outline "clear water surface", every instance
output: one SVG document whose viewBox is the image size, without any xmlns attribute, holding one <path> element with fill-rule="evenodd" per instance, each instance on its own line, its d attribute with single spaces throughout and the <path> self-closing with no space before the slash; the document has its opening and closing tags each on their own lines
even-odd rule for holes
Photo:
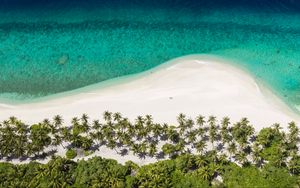
<svg viewBox="0 0 300 188">
<path fill-rule="evenodd" d="M 232 59 L 241 66 L 246 69 L 257 79 L 268 85 L 282 97 L 290 106 L 296 106 L 300 104 L 300 1 L 284 0 L 254 0 L 250 2 L 245 0 L 214 0 L 154 0 L 150 1 L 94 0 L 0 0 L 0 98 L 18 101 L 27 100 L 75 89 L 116 77 L 144 71 L 177 57 L 192 54 L 213 54 Z"/>
</svg>

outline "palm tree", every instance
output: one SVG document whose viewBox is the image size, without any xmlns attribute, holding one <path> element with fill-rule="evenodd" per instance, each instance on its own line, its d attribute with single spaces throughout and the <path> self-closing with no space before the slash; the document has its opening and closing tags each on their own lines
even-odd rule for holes
<svg viewBox="0 0 300 188">
<path fill-rule="evenodd" d="M 254 162 L 254 163 L 257 167 L 261 167 L 263 163 L 263 159 L 261 157 L 261 150 L 258 144 L 259 143 L 254 143 L 253 147 L 252 148 L 252 162 Z"/>
<path fill-rule="evenodd" d="M 205 180 L 209 180 L 213 178 L 212 177 L 214 173 L 210 167 L 206 165 L 207 166 L 203 166 L 201 167 L 195 171 L 198 176 L 202 178 L 201 179 Z"/>
<path fill-rule="evenodd" d="M 102 134 L 103 132 L 104 138 L 108 139 L 106 138 L 113 138 L 111 137 L 115 136 L 115 132 L 114 132 L 113 128 L 107 125 L 103 125 L 101 128 L 101 129 Z"/>
<path fill-rule="evenodd" d="M 145 138 L 146 138 L 149 133 L 146 128 L 141 128 L 136 130 L 138 131 L 137 134 L 139 140 Z"/>
<path fill-rule="evenodd" d="M 228 164 L 228 159 L 227 161 L 228 157 L 226 154 L 221 154 L 218 158 L 218 163 L 220 166 L 224 166 L 224 165 Z"/>
<path fill-rule="evenodd" d="M 296 124 L 296 123 L 292 121 L 293 122 L 291 122 L 288 124 L 289 132 L 291 135 L 292 136 L 296 137 L 300 135 L 298 135 L 299 133 L 299 129 Z"/>
<path fill-rule="evenodd" d="M 185 124 L 186 118 L 185 120 L 186 116 L 182 113 L 180 113 L 177 118 L 177 122 L 179 123 L 179 126 L 183 124 Z"/>
<path fill-rule="evenodd" d="M 184 139 L 179 139 L 178 143 L 175 145 L 175 151 L 178 153 L 182 153 L 180 154 L 185 153 L 190 153 L 190 151 L 189 150 L 185 150 L 185 147 L 186 143 Z"/>
<path fill-rule="evenodd" d="M 230 124 L 230 118 L 228 117 L 224 117 L 221 122 L 221 125 L 225 127 L 228 127 Z"/>
<path fill-rule="evenodd" d="M 146 154 L 148 148 L 146 142 L 145 141 L 141 143 L 140 146 L 140 153 L 142 154 Z"/>
<path fill-rule="evenodd" d="M 30 145 L 30 149 L 31 149 L 30 153 L 35 154 L 37 153 L 38 154 L 44 150 L 44 148 L 45 148 L 51 144 L 51 138 L 49 135 L 49 134 L 51 130 L 47 127 L 42 124 L 35 124 L 37 125 L 32 125 L 30 128 L 30 133 L 29 137 L 31 141 Z"/>
<path fill-rule="evenodd" d="M 94 140 L 98 141 L 99 145 L 100 144 L 104 141 L 104 137 L 105 137 L 103 133 L 101 131 L 97 131 L 93 133 L 90 133 L 90 137 Z"/>
<path fill-rule="evenodd" d="M 230 155 L 230 159 L 232 156 L 233 155 L 235 155 L 237 151 L 237 144 L 236 146 L 235 142 L 231 142 L 231 144 L 230 142 L 227 149 Z"/>
<path fill-rule="evenodd" d="M 197 137 L 195 136 L 197 136 L 197 132 L 193 131 L 189 131 L 191 132 L 188 132 L 186 136 L 188 140 L 188 142 L 192 144 L 196 141 Z"/>
<path fill-rule="evenodd" d="M 217 131 L 216 118 L 215 116 L 211 116 L 208 118 L 209 128 L 209 138 L 212 144 L 213 148 L 215 148 L 214 143 L 217 139 L 218 135 Z"/>
<path fill-rule="evenodd" d="M 146 115 L 145 118 L 145 123 L 147 131 L 150 132 L 152 130 L 153 124 L 153 119 L 151 115 Z"/>
<path fill-rule="evenodd" d="M 45 125 L 50 125 L 51 123 L 49 119 L 47 118 L 45 118 L 42 123 Z"/>
<path fill-rule="evenodd" d="M 92 128 L 97 131 L 100 130 L 101 126 L 100 122 L 98 121 L 100 120 L 94 120 L 92 124 Z"/>
<path fill-rule="evenodd" d="M 300 173 L 300 156 L 295 153 L 292 153 L 291 156 L 291 158 L 288 163 L 288 167 L 290 172 L 295 175 L 299 175 Z"/>
<path fill-rule="evenodd" d="M 130 135 L 124 132 L 121 134 L 120 133 L 119 140 L 121 144 L 122 142 L 122 145 L 128 145 L 126 146 L 130 145 L 131 141 L 131 139 Z"/>
<path fill-rule="evenodd" d="M 190 129 L 193 128 L 193 127 L 195 124 L 193 120 L 192 119 L 188 119 L 186 122 L 186 128 Z"/>
<path fill-rule="evenodd" d="M 10 116 L 9 119 L 9 121 L 11 125 L 15 125 L 17 122 L 18 121 L 16 117 L 14 116 Z"/>
<path fill-rule="evenodd" d="M 271 126 L 275 129 L 276 133 L 279 133 L 282 128 L 279 123 L 276 123 Z"/>
<path fill-rule="evenodd" d="M 112 150 L 116 148 L 117 144 L 116 141 L 110 138 L 107 140 L 107 145 L 106 145 L 109 149 L 113 149 Z"/>
<path fill-rule="evenodd" d="M 70 132 L 67 127 L 64 127 L 60 129 L 60 134 L 62 135 L 62 139 L 65 141 L 71 141 L 72 134 Z"/>
<path fill-rule="evenodd" d="M 209 166 L 211 174 L 211 178 L 217 177 L 216 176 L 219 172 L 221 168 L 219 164 L 215 163 L 210 163 Z"/>
<path fill-rule="evenodd" d="M 204 152 L 207 146 L 206 142 L 203 140 L 200 141 L 195 144 L 196 151 L 201 154 L 203 153 L 203 150 Z"/>
<path fill-rule="evenodd" d="M 81 142 L 80 140 L 81 144 L 81 147 L 85 150 L 86 150 L 90 149 L 93 144 L 93 140 L 87 137 L 85 137 L 81 136 L 80 138 Z"/>
<path fill-rule="evenodd" d="M 13 152 L 15 157 L 20 157 L 25 155 L 27 151 L 26 148 L 27 150 L 28 141 L 27 137 L 20 137 L 16 139 L 14 151 Z"/>
<path fill-rule="evenodd" d="M 224 144 L 225 144 L 232 140 L 232 135 L 231 137 L 229 127 L 230 123 L 230 119 L 228 117 L 224 117 L 221 122 L 221 136 L 223 143 Z"/>
<path fill-rule="evenodd" d="M 57 134 L 56 133 L 52 139 L 52 145 L 55 146 L 61 145 L 64 149 L 65 148 L 62 143 L 63 143 L 63 139 L 62 136 L 61 136 Z"/>
<path fill-rule="evenodd" d="M 239 153 L 236 153 L 235 157 L 238 162 L 244 166 L 244 165 L 248 163 L 247 157 L 246 153 L 242 152 L 237 152 Z"/>
<path fill-rule="evenodd" d="M 199 138 L 203 138 L 207 135 L 204 134 L 206 133 L 205 128 L 201 127 L 198 127 L 200 128 L 193 130 L 196 132 L 197 136 L 201 137 Z"/>
<path fill-rule="evenodd" d="M 42 124 L 46 125 L 45 126 L 50 128 L 51 130 L 51 134 L 54 134 L 52 135 L 56 134 L 56 133 L 58 130 L 60 128 L 55 126 L 59 124 L 54 123 L 54 124 L 51 123 L 49 119 L 48 120 L 47 118 L 43 120 Z"/>
<path fill-rule="evenodd" d="M 156 154 L 157 150 L 157 147 L 155 143 L 151 143 L 149 147 L 149 152 L 148 152 L 150 157 L 152 157 Z"/>
<path fill-rule="evenodd" d="M 184 114 L 180 113 L 177 118 L 177 121 L 179 125 L 178 126 L 179 130 L 179 134 L 182 135 L 183 135 L 187 127 L 186 126 L 186 116 Z"/>
<path fill-rule="evenodd" d="M 10 124 L 11 124 L 9 120 L 4 120 L 3 123 L 4 126 L 10 126 Z"/>
<path fill-rule="evenodd" d="M 138 131 L 134 128 L 134 124 L 133 126 L 132 124 L 128 122 L 126 133 L 130 135 L 131 137 L 135 137 L 136 135 L 136 131 Z"/>
<path fill-rule="evenodd" d="M 1 135 L 2 139 L 0 141 L 0 147 L 1 151 L 0 151 L 3 156 L 6 157 L 10 156 L 14 154 L 15 141 L 16 135 L 15 127 L 14 127 L 10 125 L 10 121 L 4 121 L 3 123 L 4 127 L 2 128 L 1 129 Z"/>
<path fill-rule="evenodd" d="M 56 117 L 55 115 L 53 119 L 55 127 L 60 127 L 62 125 L 63 121 L 62 117 L 60 115 L 56 115 Z"/>
<path fill-rule="evenodd" d="M 121 121 L 122 117 L 121 113 L 117 112 L 118 113 L 114 113 L 113 116 L 113 120 L 117 122 Z"/>
<path fill-rule="evenodd" d="M 205 117 L 201 115 L 200 115 L 196 117 L 196 124 L 201 127 L 203 127 L 206 121 L 205 122 Z"/>
<path fill-rule="evenodd" d="M 134 156 L 135 155 L 139 153 L 140 153 L 140 145 L 135 143 L 132 143 L 132 146 L 130 148 L 133 152 Z"/>
<path fill-rule="evenodd" d="M 162 146 L 162 150 L 164 154 L 169 155 L 170 158 L 173 156 L 176 150 L 174 145 L 167 143 Z"/>
<path fill-rule="evenodd" d="M 216 127 L 217 126 L 216 123 L 216 117 L 214 116 L 209 116 L 208 121 L 207 121 L 209 125 L 209 126 L 213 126 Z"/>
<path fill-rule="evenodd" d="M 81 120 L 82 122 L 87 124 L 88 123 L 88 119 L 89 119 L 88 115 L 84 113 L 85 114 L 82 114 Z"/>
<path fill-rule="evenodd" d="M 144 124 L 145 122 L 143 117 L 142 116 L 138 116 L 135 122 L 135 128 L 138 130 L 140 130 L 144 128 Z"/>
<path fill-rule="evenodd" d="M 104 120 L 108 122 L 110 122 L 112 119 L 112 113 L 108 111 L 105 111 L 103 114 Z"/>
<path fill-rule="evenodd" d="M 180 137 L 178 132 L 176 131 L 176 127 L 172 126 L 170 126 L 167 130 L 167 135 L 168 139 L 175 143 L 176 143 L 178 142 Z"/>
<path fill-rule="evenodd" d="M 153 129 L 152 127 L 153 136 L 157 138 L 157 137 L 162 135 L 162 128 L 160 124 L 154 124 Z"/>
<path fill-rule="evenodd" d="M 77 117 L 73 117 L 71 121 L 71 123 L 73 127 L 79 125 L 79 119 Z"/>
<path fill-rule="evenodd" d="M 162 124 L 162 128 L 161 132 L 162 130 L 161 135 L 162 133 L 161 137 L 167 136 L 167 133 L 169 128 L 168 124 L 164 123 Z"/>
<path fill-rule="evenodd" d="M 26 125 L 20 121 L 16 121 L 15 123 L 16 127 L 16 130 L 15 130 L 17 134 L 15 136 L 16 143 L 14 149 L 14 153 L 16 157 L 24 156 L 26 152 L 26 150 L 28 143 L 28 134 L 29 130 L 27 125 Z"/>
<path fill-rule="evenodd" d="M 208 161 L 207 161 L 205 156 L 200 155 L 196 155 L 195 159 L 195 163 L 198 169 L 199 168 L 203 167 L 207 165 L 208 165 Z"/>
<path fill-rule="evenodd" d="M 249 125 L 249 120 L 248 122 L 247 118 L 243 118 L 240 122 L 238 122 L 233 126 L 232 131 L 233 138 L 240 144 L 241 148 L 245 148 L 247 143 L 248 143 L 249 138 L 254 134 L 254 129 L 252 125 Z"/>
<path fill-rule="evenodd" d="M 269 162 L 274 164 L 275 166 L 280 167 L 285 167 L 286 165 L 286 158 L 288 157 L 287 153 L 288 154 L 285 148 L 285 143 L 281 142 L 276 148 L 276 146 L 271 149 L 274 149 L 275 150 L 276 156 L 272 157 L 272 161 L 271 159 Z"/>
<path fill-rule="evenodd" d="M 298 151 L 298 147 L 297 146 L 299 142 L 299 129 L 296 125 L 295 122 L 290 122 L 288 127 L 289 131 L 289 132 L 287 140 L 288 144 L 288 148 L 289 152 L 296 152 Z"/>
<path fill-rule="evenodd" d="M 89 126 L 88 122 L 83 122 L 83 123 L 78 125 L 78 127 L 81 131 L 82 133 L 87 134 L 89 133 L 90 129 L 90 124 Z"/>
</svg>

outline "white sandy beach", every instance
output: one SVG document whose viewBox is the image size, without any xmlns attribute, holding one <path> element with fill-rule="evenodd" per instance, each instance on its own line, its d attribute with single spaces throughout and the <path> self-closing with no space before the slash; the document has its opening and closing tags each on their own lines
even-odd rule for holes
<svg viewBox="0 0 300 188">
<path fill-rule="evenodd" d="M 66 123 L 70 121 L 72 117 L 79 116 L 83 113 L 87 113 L 92 118 L 102 118 L 102 113 L 106 110 L 114 112 L 119 112 L 133 120 L 136 116 L 141 115 L 152 114 L 156 122 L 176 123 L 176 116 L 180 113 L 184 113 L 189 116 L 194 117 L 200 114 L 205 115 L 214 115 L 220 118 L 227 116 L 234 121 L 238 121 L 243 117 L 248 117 L 256 129 L 258 130 L 265 126 L 269 126 L 276 122 L 281 123 L 283 127 L 287 127 L 287 123 L 291 121 L 299 122 L 299 116 L 292 111 L 277 97 L 272 92 L 266 88 L 261 89 L 252 77 L 244 71 L 226 63 L 221 60 L 211 56 L 196 56 L 194 55 L 174 60 L 154 69 L 138 75 L 128 77 L 119 81 L 104 83 L 92 86 L 67 94 L 38 102 L 27 104 L 11 105 L 1 104 L 0 109 L 1 119 L 3 120 L 11 116 L 15 116 L 23 120 L 28 123 L 34 123 L 41 121 L 45 118 L 50 118 L 57 114 L 62 115 Z M 136 156 L 130 154 L 123 157 L 117 154 L 117 152 L 104 147 L 91 156 L 97 155 L 108 158 L 112 158 L 117 160 L 122 163 L 131 160 L 141 165 L 156 161 L 156 159 L 148 157 L 144 159 L 140 159 Z M 58 155 L 64 155 L 64 149 L 58 147 Z M 19 160 L 14 160 L 13 163 L 19 163 Z"/>
<path fill-rule="evenodd" d="M 256 129 L 260 129 L 265 126 L 271 125 L 275 122 L 282 123 L 283 128 L 290 121 L 294 121 L 299 122 L 299 116 L 296 114 L 267 88 L 260 88 L 254 79 L 246 72 L 227 63 L 222 60 L 212 56 L 198 55 L 192 55 L 170 61 L 159 67 L 142 74 L 128 77 L 122 81 L 112 82 L 111 84 L 103 83 L 96 85 L 68 94 L 55 96 L 49 99 L 38 102 L 26 104 L 10 105 L 2 104 L 0 107 L 1 121 L 11 116 L 15 116 L 23 120 L 28 123 L 35 123 L 46 118 L 50 118 L 57 114 L 63 115 L 65 122 L 69 122 L 72 117 L 79 116 L 83 113 L 87 113 L 92 118 L 102 118 L 102 113 L 106 110 L 114 112 L 120 112 L 133 120 L 138 115 L 152 114 L 155 121 L 161 122 L 172 123 L 176 123 L 176 117 L 180 112 L 192 117 L 200 114 L 205 115 L 214 115 L 220 118 L 228 116 L 233 120 L 239 120 L 243 117 L 248 117 Z"/>
</svg>

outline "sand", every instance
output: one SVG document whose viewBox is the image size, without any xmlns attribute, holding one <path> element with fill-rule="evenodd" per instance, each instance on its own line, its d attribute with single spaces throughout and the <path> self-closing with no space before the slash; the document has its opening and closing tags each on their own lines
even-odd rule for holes
<svg viewBox="0 0 300 188">
<path fill-rule="evenodd" d="M 72 117 L 79 116 L 83 113 L 87 113 L 91 118 L 102 118 L 102 113 L 106 110 L 114 112 L 120 112 L 133 120 L 138 115 L 152 114 L 155 121 L 161 122 L 172 123 L 176 123 L 176 116 L 180 113 L 184 113 L 192 117 L 200 114 L 205 115 L 214 115 L 220 118 L 227 116 L 234 120 L 238 120 L 244 117 L 248 117 L 257 129 L 270 125 L 276 122 L 281 123 L 283 126 L 290 121 L 299 121 L 299 116 L 294 112 L 267 88 L 259 87 L 254 78 L 246 72 L 214 56 L 200 55 L 193 55 L 176 59 L 166 63 L 154 69 L 140 74 L 98 84 L 72 92 L 56 95 L 37 101 L 25 104 L 0 104 L 0 120 L 4 120 L 10 116 L 15 116 L 23 120 L 28 123 L 34 123 L 45 118 L 50 118 L 57 114 L 63 115 L 65 122 L 69 122 Z"/>
<path fill-rule="evenodd" d="M 293 121 L 299 122 L 299 116 L 293 111 L 266 87 L 260 86 L 251 75 L 223 60 L 216 57 L 204 55 L 193 55 L 176 59 L 166 63 L 156 68 L 140 74 L 117 79 L 112 81 L 105 82 L 67 93 L 52 96 L 35 102 L 24 104 L 4 104 L 0 105 L 0 119 L 3 120 L 11 116 L 15 116 L 23 120 L 27 123 L 34 123 L 53 116 L 59 114 L 63 116 L 65 122 L 70 122 L 71 118 L 86 113 L 93 119 L 98 118 L 102 118 L 102 113 L 106 110 L 114 112 L 119 112 L 133 120 L 139 115 L 151 114 L 156 122 L 176 123 L 176 117 L 179 113 L 183 113 L 191 117 L 195 117 L 200 114 L 203 115 L 214 115 L 220 118 L 227 116 L 233 121 L 237 121 L 246 116 L 257 130 L 277 122 L 286 128 L 288 122 Z M 140 159 L 131 155 L 126 156 L 126 160 L 115 152 L 108 149 L 104 149 L 96 154 L 98 155 L 116 159 L 123 163 L 130 159 L 139 164 L 144 164 L 155 161 L 154 159 Z"/>
</svg>

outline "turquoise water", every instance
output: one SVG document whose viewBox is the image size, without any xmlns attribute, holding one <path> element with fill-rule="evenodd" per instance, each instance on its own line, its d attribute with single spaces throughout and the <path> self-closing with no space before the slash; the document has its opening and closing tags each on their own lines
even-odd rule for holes
<svg viewBox="0 0 300 188">
<path fill-rule="evenodd" d="M 149 1 L 142 3 L 138 1 L 56 1 L 20 1 L 16 0 L 8 1 L 0 0 L 0 54 L 0 98 L 16 101 L 21 101 L 50 95 L 79 88 L 113 78 L 144 71 L 177 57 L 192 54 L 214 54 L 233 59 L 241 66 L 246 69 L 259 80 L 271 87 L 288 103 L 295 106 L 300 104 L 300 17 L 299 4 L 291 1 L 281 1 L 255 0 L 250 4 L 243 1 L 224 1 L 220 0 L 213 3 L 206 1 L 158 1 Z"/>
</svg>

